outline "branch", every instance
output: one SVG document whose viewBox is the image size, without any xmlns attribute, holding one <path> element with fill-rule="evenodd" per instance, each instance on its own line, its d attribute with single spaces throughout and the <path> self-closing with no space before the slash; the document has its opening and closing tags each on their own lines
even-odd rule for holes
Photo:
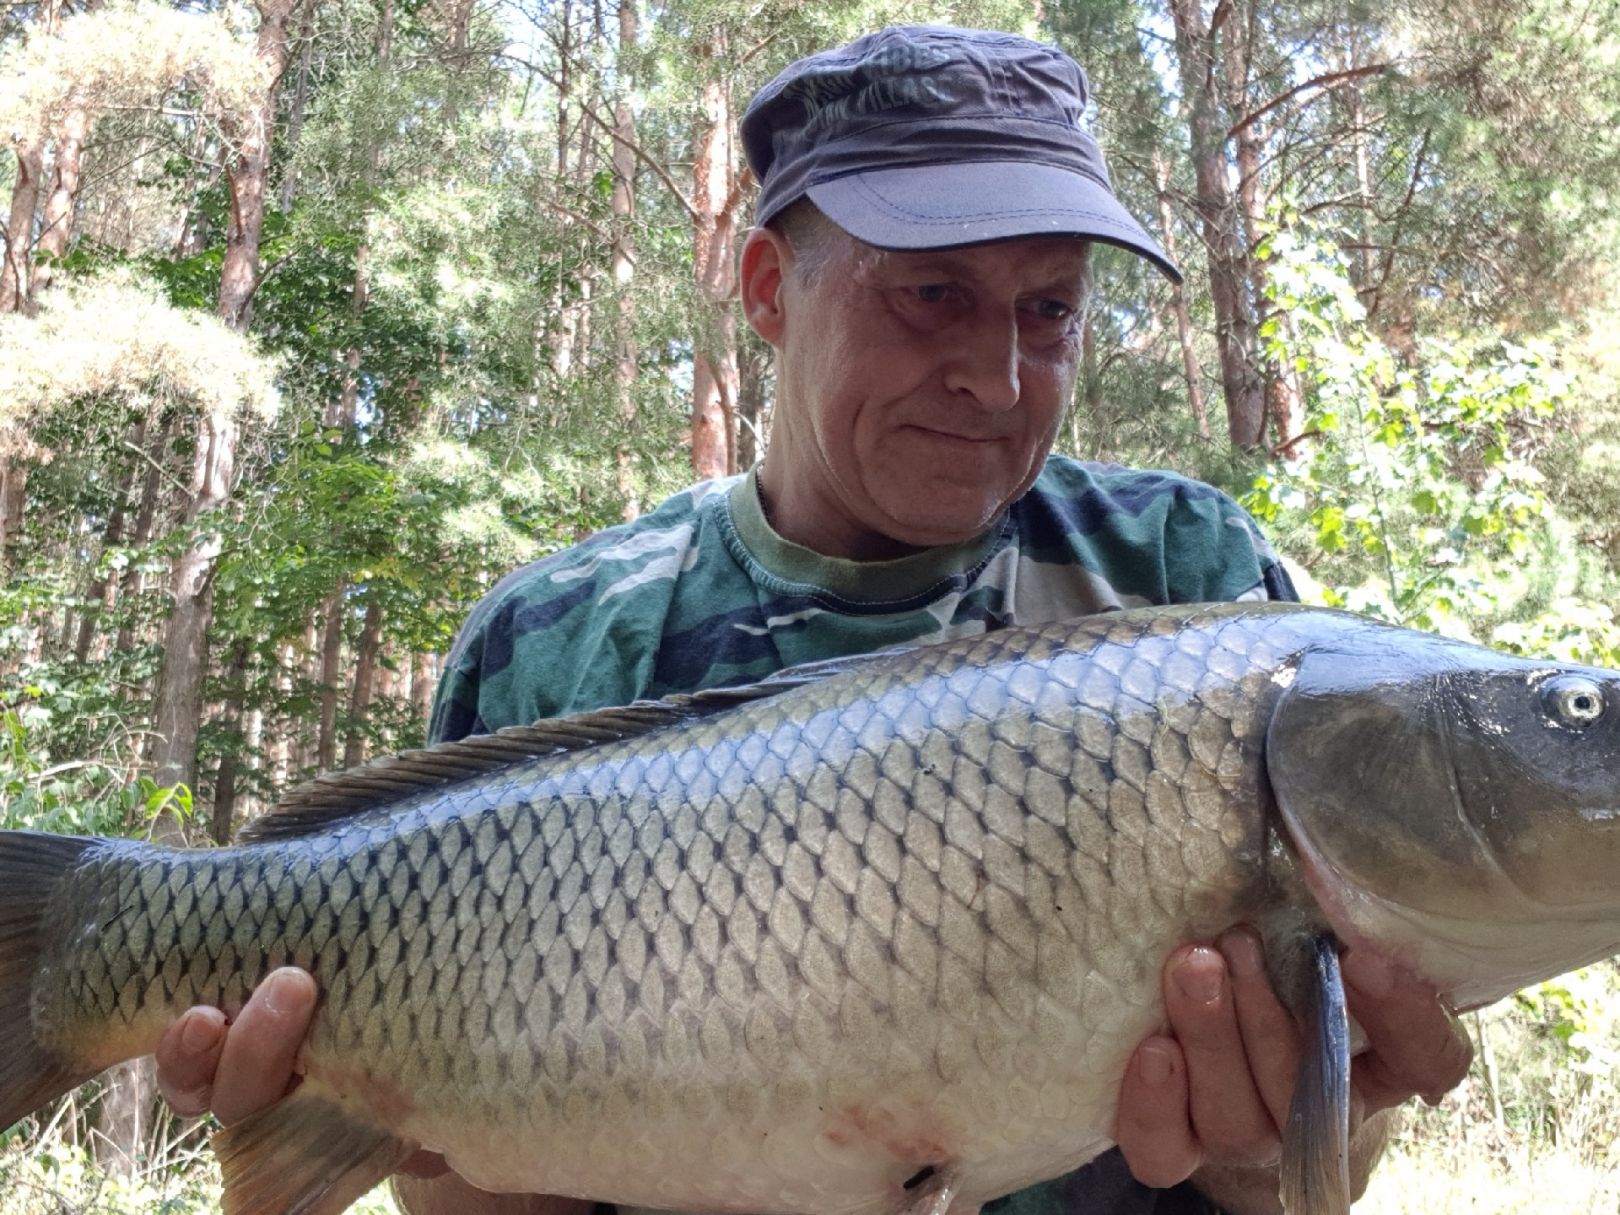
<svg viewBox="0 0 1620 1215">
<path fill-rule="evenodd" d="M 1321 437 L 1323 433 L 1320 429 L 1314 428 L 1303 432 L 1286 441 L 1272 448 L 1269 454 L 1273 458 L 1282 457 L 1297 445 L 1307 440 Z"/>
<path fill-rule="evenodd" d="M 780 31 L 768 35 L 742 54 L 738 60 L 737 67 L 745 66 L 775 42 L 780 36 Z"/>
<path fill-rule="evenodd" d="M 126 439 L 121 444 L 124 449 L 144 461 L 184 497 L 188 501 L 194 496 L 190 485 L 182 482 L 166 469 L 145 450 Z"/>
<path fill-rule="evenodd" d="M 552 200 L 550 207 L 576 221 L 586 228 L 594 235 L 608 245 L 614 244 L 614 238 L 612 234 L 602 228 L 589 216 Z M 635 266 L 635 259 L 630 257 L 631 266 Z"/>
<path fill-rule="evenodd" d="M 1385 254 L 1378 283 L 1372 290 L 1372 298 L 1367 310 L 1368 321 L 1376 317 L 1383 297 L 1382 293 L 1387 284 L 1392 272 L 1401 234 L 1402 223 L 1409 212 L 1422 174 L 1432 131 L 1426 128 L 1416 156 L 1407 191 L 1393 219 L 1393 228 Z"/>
<path fill-rule="evenodd" d="M 671 193 L 694 223 L 698 220 L 698 211 L 669 174 L 666 168 L 654 159 L 634 141 L 625 138 L 589 104 L 580 99 L 580 111 L 610 137 L 627 148 L 647 167 L 655 174 Z M 503 52 L 495 56 L 526 68 L 544 79 L 555 88 L 560 88 L 559 83 L 554 75 L 541 66 L 523 58 Z"/>
<path fill-rule="evenodd" d="M 1392 67 L 1392 63 L 1379 63 L 1356 68 L 1321 74 L 1285 91 L 1243 117 L 1226 132 L 1225 139 L 1232 139 L 1272 110 L 1283 104 L 1300 93 L 1313 88 L 1330 88 L 1349 81 L 1383 73 Z"/>
<path fill-rule="evenodd" d="M 244 311 L 250 306 L 258 291 L 265 281 L 296 255 L 296 250 L 287 253 L 262 270 L 251 285 L 242 306 Z"/>
</svg>

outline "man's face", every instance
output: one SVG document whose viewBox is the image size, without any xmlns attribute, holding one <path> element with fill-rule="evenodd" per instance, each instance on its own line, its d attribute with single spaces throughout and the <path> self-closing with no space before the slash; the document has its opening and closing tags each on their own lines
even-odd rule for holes
<svg viewBox="0 0 1620 1215">
<path fill-rule="evenodd" d="M 1080 355 L 1080 312 L 1087 280 L 1085 246 L 1072 238 L 1030 238 L 938 252 L 880 252 L 836 232 L 830 258 L 809 280 L 791 271 L 782 282 L 778 403 L 766 473 L 767 488 L 787 536 L 829 555 L 874 559 L 899 555 L 917 548 L 962 542 L 980 534 L 1037 477 L 1072 393 Z"/>
</svg>

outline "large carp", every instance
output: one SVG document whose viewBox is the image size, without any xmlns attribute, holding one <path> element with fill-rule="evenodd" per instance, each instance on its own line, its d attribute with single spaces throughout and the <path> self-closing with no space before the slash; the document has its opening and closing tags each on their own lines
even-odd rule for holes
<svg viewBox="0 0 1620 1215">
<path fill-rule="evenodd" d="M 0 1128 L 118 1060 L 152 1051 L 164 1027 L 193 1002 L 232 1003 L 284 962 L 312 970 L 323 994 L 293 1097 L 221 1135 L 227 1212 L 339 1212 L 419 1144 L 439 1150 L 474 1184 L 669 1208 L 815 1215 L 974 1211 L 985 1200 L 1074 1167 L 1107 1147 L 1121 1076 L 1135 1044 L 1161 1023 L 1160 967 L 1173 948 L 1246 921 L 1264 926 L 1272 959 L 1303 959 L 1304 975 L 1277 975 L 1288 997 L 1322 1024 L 1287 1145 L 1288 1202 L 1313 1214 L 1345 1207 L 1335 1113 L 1347 1061 L 1331 948 L 1305 947 L 1320 932 L 1377 946 L 1468 1007 L 1620 948 L 1620 674 L 1523 660 L 1343 614 L 1280 604 L 1131 611 L 795 669 L 761 684 L 559 720 L 397 757 L 303 787 L 234 848 L 189 853 L 122 841 L 0 834 Z"/>
</svg>

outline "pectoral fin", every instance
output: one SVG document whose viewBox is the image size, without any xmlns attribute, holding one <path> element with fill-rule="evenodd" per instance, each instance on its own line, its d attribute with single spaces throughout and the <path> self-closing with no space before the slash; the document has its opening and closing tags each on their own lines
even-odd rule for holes
<svg viewBox="0 0 1620 1215">
<path fill-rule="evenodd" d="M 1348 1215 L 1351 1205 L 1349 1171 L 1350 1060 L 1348 1019 L 1336 943 L 1331 936 L 1320 935 L 1310 943 L 1310 981 L 1302 995 L 1306 1039 L 1284 1138 L 1281 1193 L 1284 1210 L 1290 1215 Z"/>
<path fill-rule="evenodd" d="M 418 1147 L 356 1114 L 337 1097 L 308 1082 L 287 1099 L 217 1134 L 212 1141 L 223 1173 L 223 1210 L 226 1215 L 337 1215 L 390 1174 Z"/>
<path fill-rule="evenodd" d="M 945 1167 L 930 1172 L 924 1179 L 908 1185 L 906 1199 L 899 1209 L 897 1215 L 947 1215 L 956 1199 L 959 1189 L 954 1169 Z M 973 1211 L 958 1210 L 954 1215 L 977 1215 L 976 1207 Z"/>
</svg>

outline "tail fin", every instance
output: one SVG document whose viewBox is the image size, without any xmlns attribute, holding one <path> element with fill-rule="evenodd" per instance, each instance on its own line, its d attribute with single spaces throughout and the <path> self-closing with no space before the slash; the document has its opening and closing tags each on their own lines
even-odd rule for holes
<svg viewBox="0 0 1620 1215">
<path fill-rule="evenodd" d="M 0 1131 L 91 1077 L 37 1042 L 32 1012 L 35 978 L 41 966 L 48 909 L 53 892 L 86 850 L 102 842 L 94 839 L 10 831 L 0 833 Z"/>
</svg>

